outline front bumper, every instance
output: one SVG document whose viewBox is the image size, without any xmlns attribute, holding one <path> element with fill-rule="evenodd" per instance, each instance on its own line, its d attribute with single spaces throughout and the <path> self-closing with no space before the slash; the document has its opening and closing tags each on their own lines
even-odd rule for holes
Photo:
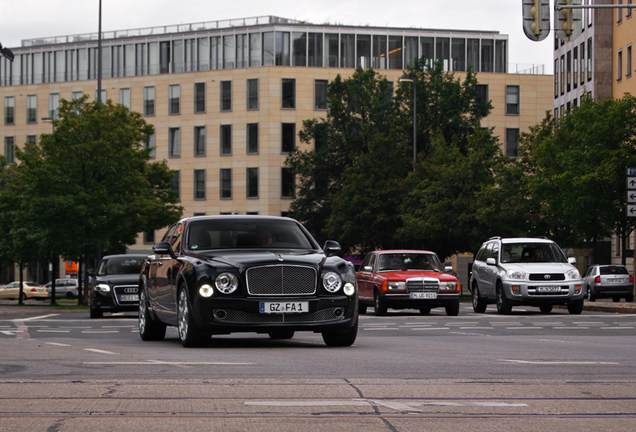
<svg viewBox="0 0 636 432">
<path fill-rule="evenodd" d="M 121 303 L 116 301 L 112 292 L 104 293 L 93 291 L 91 294 L 91 308 L 95 310 L 99 309 L 103 311 L 110 312 L 139 311 L 139 306 L 138 302 L 131 302 Z"/>
<path fill-rule="evenodd" d="M 250 332 L 265 333 L 279 330 L 310 331 L 316 332 L 345 330 L 354 326 L 357 321 L 357 297 L 338 296 L 328 297 L 288 297 L 282 298 L 274 297 L 252 298 L 215 298 L 205 299 L 196 295 L 192 305 L 192 314 L 198 329 L 211 334 L 227 334 L 235 332 Z M 304 313 L 265 313 L 261 312 L 260 304 L 269 302 L 307 302 L 308 312 Z"/>
<path fill-rule="evenodd" d="M 436 299 L 412 299 L 409 294 L 393 294 L 387 293 L 384 297 L 387 307 L 395 309 L 418 309 L 424 307 L 445 307 L 445 306 L 459 301 L 460 296 L 459 293 L 446 294 L 442 293 L 438 293 Z"/>
<path fill-rule="evenodd" d="M 582 281 L 562 281 L 549 283 L 520 281 L 504 281 L 503 285 L 506 297 L 512 305 L 539 305 L 550 304 L 554 305 L 565 304 L 576 301 L 582 301 L 585 295 Z"/>
</svg>

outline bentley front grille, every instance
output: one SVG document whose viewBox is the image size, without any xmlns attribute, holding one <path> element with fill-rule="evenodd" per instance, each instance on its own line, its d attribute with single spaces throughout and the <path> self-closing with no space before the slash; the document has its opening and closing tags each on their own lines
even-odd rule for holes
<svg viewBox="0 0 636 432">
<path fill-rule="evenodd" d="M 248 294 L 256 296 L 278 296 L 301 295 L 310 295 L 315 294 L 317 277 L 316 270 L 310 267 L 283 265 L 274 265 L 270 266 L 254 267 L 247 270 L 246 275 Z"/>
</svg>

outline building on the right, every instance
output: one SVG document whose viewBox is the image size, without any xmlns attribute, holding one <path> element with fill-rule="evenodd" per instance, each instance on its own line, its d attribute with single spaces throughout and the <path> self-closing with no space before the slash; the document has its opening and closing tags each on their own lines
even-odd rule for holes
<svg viewBox="0 0 636 432">
<path fill-rule="evenodd" d="M 613 74 L 612 70 L 613 30 L 613 9 L 588 9 L 582 9 L 582 32 L 574 41 L 564 42 L 554 35 L 554 97 L 553 108 L 555 117 L 560 117 L 571 108 L 579 105 L 582 96 L 589 93 L 597 100 L 612 95 Z M 594 5 L 612 4 L 613 0 L 583 0 L 583 5 L 596 4 Z"/>
</svg>

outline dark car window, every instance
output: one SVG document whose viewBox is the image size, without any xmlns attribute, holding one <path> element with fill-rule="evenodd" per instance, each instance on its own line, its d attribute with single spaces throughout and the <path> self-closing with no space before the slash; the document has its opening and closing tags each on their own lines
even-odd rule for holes
<svg viewBox="0 0 636 432">
<path fill-rule="evenodd" d="M 600 274 L 603 275 L 607 275 L 620 274 L 622 275 L 629 274 L 629 272 L 626 267 L 618 266 L 607 266 L 605 267 L 600 267 Z"/>
<path fill-rule="evenodd" d="M 253 248 L 270 249 L 274 248 L 287 249 L 316 249 L 317 245 L 312 242 L 296 222 L 291 220 L 248 219 L 242 218 L 237 220 L 225 219 L 207 219 L 196 221 L 192 221 L 189 225 L 187 237 L 187 249 L 194 250 L 231 249 Z"/>
<path fill-rule="evenodd" d="M 385 254 L 380 254 L 378 264 L 378 272 L 408 270 L 425 270 L 442 272 L 443 267 L 437 256 L 431 253 L 389 253 Z"/>
<path fill-rule="evenodd" d="M 101 263 L 97 274 L 98 276 L 115 275 L 135 274 L 139 274 L 142 266 L 143 259 L 139 258 L 117 257 L 116 258 L 104 259 Z"/>
</svg>

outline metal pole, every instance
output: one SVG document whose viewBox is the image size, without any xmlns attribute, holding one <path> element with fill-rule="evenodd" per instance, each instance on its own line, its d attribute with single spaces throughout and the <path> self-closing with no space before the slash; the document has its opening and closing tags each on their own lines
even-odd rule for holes
<svg viewBox="0 0 636 432">
<path fill-rule="evenodd" d="M 414 78 L 413 83 L 413 116 L 414 114 L 413 123 L 413 153 L 414 171 L 416 170 L 417 156 L 417 106 L 416 99 L 417 93 L 416 88 L 417 88 L 416 84 L 416 80 Z"/>
<path fill-rule="evenodd" d="M 101 104 L 102 82 L 102 20 L 102 0 L 99 0 L 99 7 L 98 30 L 98 49 L 97 56 L 98 54 L 97 65 L 97 97 L 98 105 Z"/>
</svg>

